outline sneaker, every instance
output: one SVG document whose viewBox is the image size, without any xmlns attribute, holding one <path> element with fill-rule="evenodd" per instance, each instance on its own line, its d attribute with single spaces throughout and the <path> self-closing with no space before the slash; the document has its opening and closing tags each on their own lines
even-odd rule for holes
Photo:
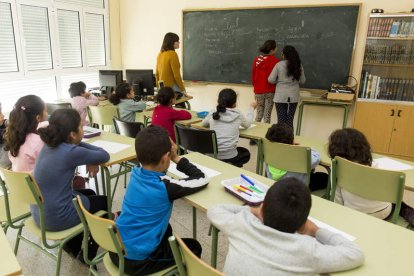
<svg viewBox="0 0 414 276">
<path fill-rule="evenodd" d="M 401 203 L 400 216 L 401 216 L 408 222 L 409 222 L 410 225 L 414 226 L 414 209 L 403 202 Z"/>
<path fill-rule="evenodd" d="M 250 140 L 249 145 L 257 145 L 257 142 L 254 140 Z"/>
</svg>

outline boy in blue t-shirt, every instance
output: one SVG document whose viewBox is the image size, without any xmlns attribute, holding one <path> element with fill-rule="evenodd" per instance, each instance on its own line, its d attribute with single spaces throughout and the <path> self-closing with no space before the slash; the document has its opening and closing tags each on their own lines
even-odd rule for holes
<svg viewBox="0 0 414 276">
<path fill-rule="evenodd" d="M 160 127 L 154 126 L 143 130 L 137 135 L 135 145 L 137 155 L 142 167 L 135 167 L 132 172 L 130 181 L 125 193 L 121 214 L 116 223 L 123 241 L 127 254 L 125 258 L 125 273 L 133 275 L 145 275 L 157 272 L 174 264 L 173 256 L 167 238 L 172 235 L 172 230 L 169 224 L 174 200 L 194 193 L 206 187 L 209 181 L 202 171 L 192 164 L 188 160 L 177 155 L 177 147 L 170 139 L 167 131 Z M 188 178 L 177 180 L 165 175 L 171 161 L 177 164 L 177 169 L 186 174 Z M 197 256 L 201 257 L 201 246 L 195 239 L 183 239 L 187 245 Z M 117 254 L 110 254 L 113 263 L 118 264 L 118 258 Z"/>
</svg>

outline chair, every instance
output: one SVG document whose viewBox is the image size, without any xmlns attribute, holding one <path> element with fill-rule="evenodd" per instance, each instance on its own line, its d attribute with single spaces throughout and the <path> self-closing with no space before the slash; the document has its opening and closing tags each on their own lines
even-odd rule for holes
<svg viewBox="0 0 414 276">
<path fill-rule="evenodd" d="M 84 252 L 84 259 L 87 264 L 90 265 L 90 274 L 99 275 L 94 266 L 100 262 L 103 261 L 105 267 L 110 275 L 124 275 L 124 258 L 126 254 L 126 251 L 123 244 L 122 239 L 116 226 L 114 221 L 97 216 L 92 214 L 85 209 L 79 197 L 72 199 L 80 218 L 82 222 L 84 231 L 83 248 L 85 248 Z M 89 231 L 97 244 L 105 250 L 104 252 L 98 254 L 93 260 L 89 260 L 88 255 L 87 237 L 89 236 Z M 110 258 L 108 251 L 111 252 L 117 253 L 119 258 L 119 268 L 114 264 Z M 168 275 L 175 272 L 175 266 L 174 266 L 152 275 Z"/>
<path fill-rule="evenodd" d="M 405 173 L 396 171 L 385 170 L 359 164 L 337 156 L 332 161 L 332 191 L 329 199 L 334 202 L 336 187 L 338 186 L 351 193 L 369 200 L 373 200 L 389 202 L 395 204 L 395 205 L 390 222 L 397 224 L 403 224 L 402 217 L 399 221 L 399 212 L 404 191 L 405 179 Z"/>
<path fill-rule="evenodd" d="M 23 227 L 19 228 L 16 242 L 15 251 L 17 255 L 18 246 L 21 239 L 24 241 L 38 249 L 43 253 L 53 259 L 57 262 L 56 275 L 59 275 L 60 271 L 63 246 L 72 238 L 79 234 L 83 231 L 81 223 L 71 228 L 62 231 L 50 232 L 45 230 L 45 220 L 43 206 L 43 198 L 39 188 L 35 180 L 29 173 L 15 172 L 1 168 L 0 169 L 3 175 L 4 181 L 14 197 L 15 205 L 19 204 L 24 206 L 35 205 L 39 208 L 40 224 L 39 228 L 31 216 L 24 220 L 24 228 L 27 229 L 41 240 L 41 245 L 38 244 L 32 241 L 21 234 Z M 58 251 L 56 255 L 48 251 L 56 248 Z M 54 241 L 51 243 L 48 241 Z"/>
<path fill-rule="evenodd" d="M 119 116 L 118 110 L 117 106 L 109 105 L 107 106 L 88 106 L 87 108 L 89 119 L 92 125 L 97 124 L 98 125 L 100 129 L 104 130 L 104 126 L 108 126 L 113 127 L 113 119 L 114 117 L 118 118 Z"/>
<path fill-rule="evenodd" d="M 212 154 L 214 158 L 217 158 L 217 153 L 218 151 L 216 134 L 214 130 L 205 130 L 188 127 L 179 124 L 175 124 L 176 144 L 181 149 L 186 153 L 189 151 L 194 151 L 199 152 L 203 154 Z"/>
<path fill-rule="evenodd" d="M 58 103 L 46 103 L 47 109 L 48 114 L 52 114 L 55 110 L 61 109 L 65 109 L 70 108 L 71 110 L 72 106 L 71 103 L 67 102 L 60 102 Z"/>
<path fill-rule="evenodd" d="M 224 275 L 223 273 L 215 269 L 207 264 L 195 255 L 185 244 L 182 239 L 177 236 L 170 236 L 169 241 L 177 267 L 180 276 L 196 276 L 200 275 L 207 276 Z"/>
</svg>

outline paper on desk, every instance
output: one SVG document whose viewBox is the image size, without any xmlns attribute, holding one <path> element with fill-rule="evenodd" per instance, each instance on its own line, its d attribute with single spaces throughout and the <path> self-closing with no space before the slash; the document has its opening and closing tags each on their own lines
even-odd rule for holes
<svg viewBox="0 0 414 276">
<path fill-rule="evenodd" d="M 246 129 L 248 129 L 250 129 L 257 126 L 255 124 L 251 124 L 249 128 Z M 240 125 L 239 129 L 244 129 L 246 128 L 244 128 L 241 126 Z"/>
<path fill-rule="evenodd" d="M 132 147 L 130 145 L 112 142 L 99 140 L 91 143 L 90 144 L 95 146 L 100 147 L 107 151 L 108 153 L 113 154 L 114 154 L 123 150 L 127 148 Z"/>
<path fill-rule="evenodd" d="M 377 168 L 391 170 L 400 171 L 404 170 L 408 170 L 413 169 L 413 167 L 404 163 L 385 157 L 381 158 L 374 159 L 375 165 L 372 166 L 375 166 Z"/>
<path fill-rule="evenodd" d="M 334 228 L 334 227 L 329 225 L 314 218 L 309 216 L 308 219 L 315 223 L 319 228 L 323 228 L 328 230 L 334 233 L 342 235 L 345 238 L 351 241 L 357 240 L 355 239 L 357 238 L 353 236 L 338 229 Z"/>
<path fill-rule="evenodd" d="M 192 164 L 198 167 L 204 174 L 210 178 L 221 174 L 222 173 L 209 168 L 196 163 L 191 162 L 193 163 Z M 177 170 L 176 165 L 174 162 L 170 162 L 170 165 L 167 171 L 181 178 L 186 178 L 187 176 L 187 175 Z"/>
</svg>

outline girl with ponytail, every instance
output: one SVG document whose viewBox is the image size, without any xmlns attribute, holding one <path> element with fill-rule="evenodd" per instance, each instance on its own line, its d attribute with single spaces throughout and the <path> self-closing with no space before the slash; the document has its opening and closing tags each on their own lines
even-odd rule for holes
<svg viewBox="0 0 414 276">
<path fill-rule="evenodd" d="M 202 122 L 202 126 L 208 126 L 216 132 L 218 151 L 217 158 L 223 161 L 234 165 L 238 167 L 241 167 L 250 160 L 250 152 L 245 148 L 237 146 L 239 135 L 239 127 L 249 128 L 253 120 L 253 113 L 258 103 L 254 102 L 253 101 L 245 117 L 236 107 L 237 95 L 233 89 L 226 88 L 219 93 L 217 109 L 210 112 Z"/>
</svg>

